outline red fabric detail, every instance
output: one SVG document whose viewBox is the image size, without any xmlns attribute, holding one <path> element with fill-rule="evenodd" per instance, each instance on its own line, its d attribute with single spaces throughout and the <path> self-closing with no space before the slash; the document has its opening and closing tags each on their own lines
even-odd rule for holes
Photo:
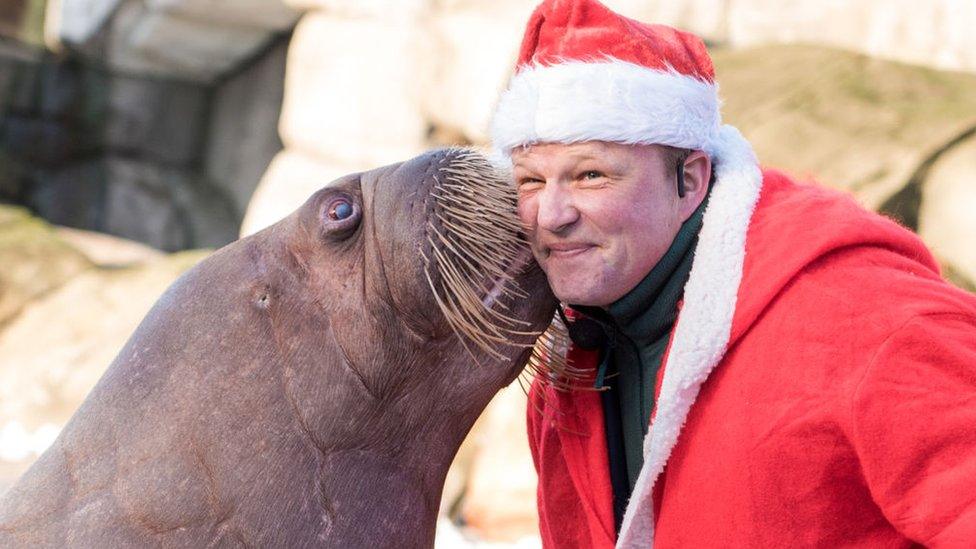
<svg viewBox="0 0 976 549">
<path fill-rule="evenodd" d="M 592 390 L 562 391 L 535 380 L 530 391 L 528 413 L 529 445 L 539 477 L 537 496 L 541 537 L 545 548 L 613 548 L 615 541 L 615 534 L 607 448 L 600 394 Z M 573 348 L 569 357 L 576 367 L 596 369 L 598 353 Z"/>
<path fill-rule="evenodd" d="M 698 36 L 666 26 L 646 24 L 617 14 L 596 0 L 546 0 L 539 5 L 529 19 L 520 49 L 517 70 L 531 63 L 547 65 L 556 64 L 569 60 L 582 61 L 599 61 L 608 56 L 659 71 L 673 69 L 682 74 L 710 83 L 714 82 L 714 69 L 704 44 Z"/>
<path fill-rule="evenodd" d="M 941 281 L 936 263 L 917 237 L 891 221 L 860 209 L 851 198 L 817 187 L 793 183 L 779 173 L 766 172 L 763 193 L 748 232 L 746 261 L 729 349 L 700 392 L 655 491 L 655 547 L 783 547 L 810 546 L 907 547 L 918 544 L 936 547 L 969 547 L 976 538 L 976 336 L 976 298 Z M 540 474 L 539 497 L 541 527 L 546 547 L 608 547 L 613 536 L 601 533 L 612 523 L 612 503 L 599 396 L 591 392 L 558 393 L 537 385 L 533 391 L 541 412 L 531 426 L 532 451 Z M 572 436 L 556 425 L 584 427 L 589 437 Z"/>
</svg>

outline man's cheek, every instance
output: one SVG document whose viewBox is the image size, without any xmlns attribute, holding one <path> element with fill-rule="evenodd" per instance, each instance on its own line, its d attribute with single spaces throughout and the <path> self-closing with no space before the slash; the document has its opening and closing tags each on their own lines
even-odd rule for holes
<svg viewBox="0 0 976 549">
<path fill-rule="evenodd" d="M 521 222 L 526 233 L 531 235 L 535 230 L 536 224 L 537 202 L 533 194 L 520 194 L 518 197 L 517 210 L 517 214 Z"/>
</svg>

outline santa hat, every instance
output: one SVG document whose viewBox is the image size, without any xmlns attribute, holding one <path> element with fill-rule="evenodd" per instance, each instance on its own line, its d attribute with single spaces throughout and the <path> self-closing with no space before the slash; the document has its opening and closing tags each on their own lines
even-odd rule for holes
<svg viewBox="0 0 976 549">
<path fill-rule="evenodd" d="M 720 102 L 712 62 L 702 41 L 697 36 L 662 25 L 647 24 L 619 15 L 595 0 L 546 0 L 537 7 L 529 20 L 521 46 L 515 74 L 499 102 L 492 121 L 491 133 L 494 149 L 505 158 L 517 146 L 541 142 L 568 143 L 595 140 L 632 144 L 663 144 L 680 148 L 705 150 L 717 164 L 722 162 L 727 146 L 751 149 L 735 129 L 721 125 Z"/>
<path fill-rule="evenodd" d="M 542 142 L 569 143 L 596 140 L 630 144 L 660 144 L 705 151 L 712 159 L 716 179 L 704 217 L 691 272 L 684 290 L 684 304 L 675 327 L 652 423 L 643 444 L 644 464 L 633 489 L 618 539 L 618 547 L 650 547 L 654 529 L 652 491 L 666 464 L 700 388 L 727 349 L 744 264 L 746 233 L 762 187 L 762 175 L 750 145 L 734 127 L 721 124 L 720 103 L 713 65 L 700 38 L 666 26 L 645 24 L 616 14 L 595 0 L 546 0 L 532 13 L 523 39 L 515 75 L 501 97 L 492 122 L 492 139 L 496 154 L 508 159 L 514 147 Z"/>
</svg>

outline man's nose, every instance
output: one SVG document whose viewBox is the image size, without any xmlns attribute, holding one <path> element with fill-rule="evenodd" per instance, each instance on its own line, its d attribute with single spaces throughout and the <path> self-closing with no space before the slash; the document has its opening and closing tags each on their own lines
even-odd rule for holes
<svg viewBox="0 0 976 549">
<path fill-rule="evenodd" d="M 579 217 L 579 212 L 576 208 L 572 191 L 558 182 L 548 182 L 538 196 L 538 205 L 537 222 L 539 228 L 555 233 L 564 230 L 576 222 Z"/>
</svg>

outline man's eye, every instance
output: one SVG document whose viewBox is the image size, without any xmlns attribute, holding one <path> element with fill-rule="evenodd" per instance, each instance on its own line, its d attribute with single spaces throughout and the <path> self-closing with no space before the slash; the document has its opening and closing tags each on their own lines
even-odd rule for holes
<svg viewBox="0 0 976 549">
<path fill-rule="evenodd" d="M 525 178 L 518 181 L 518 185 L 519 189 L 529 189 L 536 188 L 543 185 L 545 183 L 538 179 L 529 178 Z"/>
<path fill-rule="evenodd" d="M 594 170 L 590 170 L 583 173 L 582 176 L 585 179 L 598 179 L 604 177 L 604 173 Z"/>
</svg>

